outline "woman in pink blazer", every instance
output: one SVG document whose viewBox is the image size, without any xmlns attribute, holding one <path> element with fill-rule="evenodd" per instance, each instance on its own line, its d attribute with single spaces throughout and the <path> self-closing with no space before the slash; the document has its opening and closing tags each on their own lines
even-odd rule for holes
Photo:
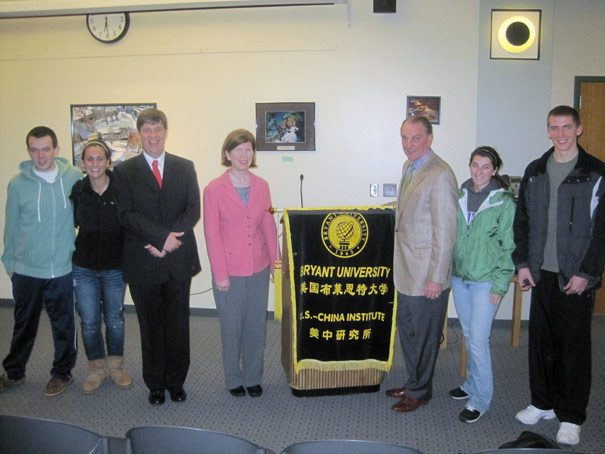
<svg viewBox="0 0 605 454">
<path fill-rule="evenodd" d="M 269 187 L 266 181 L 250 172 L 250 167 L 255 167 L 255 138 L 248 130 L 238 129 L 228 134 L 221 149 L 222 165 L 229 167 L 222 175 L 208 184 L 203 195 L 204 234 L 213 278 L 213 293 L 220 319 L 222 350 L 226 387 L 233 396 L 242 397 L 247 393 L 252 397 L 259 397 L 263 391 L 261 386 L 266 327 L 266 315 L 270 275 L 273 269 L 277 253 L 277 233 L 272 213 Z"/>
</svg>

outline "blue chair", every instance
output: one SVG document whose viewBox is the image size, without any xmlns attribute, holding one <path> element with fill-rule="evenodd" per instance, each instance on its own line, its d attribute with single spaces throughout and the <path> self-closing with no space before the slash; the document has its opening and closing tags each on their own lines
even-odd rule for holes
<svg viewBox="0 0 605 454">
<path fill-rule="evenodd" d="M 131 428 L 126 434 L 127 444 L 127 452 L 131 454 L 188 454 L 197 453 L 226 454 L 274 454 L 272 450 L 265 449 L 251 442 L 238 437 L 218 432 L 195 428 L 168 426 L 147 426 Z"/>
<path fill-rule="evenodd" d="M 403 446 L 373 441 L 355 440 L 322 440 L 318 441 L 310 441 L 293 444 L 285 448 L 281 454 L 365 454 L 369 453 L 376 454 L 423 454 L 418 450 Z"/>
<path fill-rule="evenodd" d="M 483 451 L 475 454 L 540 454 L 582 454 L 578 452 L 565 449 L 535 448 L 507 448 L 503 449 L 496 449 L 487 451 Z"/>
<path fill-rule="evenodd" d="M 63 454 L 67 453 L 74 454 L 108 454 L 108 443 L 106 438 L 98 434 L 71 424 L 52 420 L 4 415 L 0 415 L 0 453 L 5 454 Z"/>
</svg>

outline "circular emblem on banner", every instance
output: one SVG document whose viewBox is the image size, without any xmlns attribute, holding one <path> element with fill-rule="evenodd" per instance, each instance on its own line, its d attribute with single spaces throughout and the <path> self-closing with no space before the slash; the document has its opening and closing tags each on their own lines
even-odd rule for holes
<svg viewBox="0 0 605 454">
<path fill-rule="evenodd" d="M 347 258 L 355 256 L 361 252 L 367 244 L 368 234 L 368 226 L 366 220 L 360 213 L 354 212 L 331 213 L 326 216 L 322 224 L 322 241 L 327 250 L 333 255 L 340 258 Z"/>
</svg>

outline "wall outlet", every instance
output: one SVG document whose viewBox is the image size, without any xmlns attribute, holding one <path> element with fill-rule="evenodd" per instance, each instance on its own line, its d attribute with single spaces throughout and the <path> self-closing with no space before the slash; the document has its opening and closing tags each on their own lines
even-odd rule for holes
<svg viewBox="0 0 605 454">
<path fill-rule="evenodd" d="M 396 197 L 397 195 L 397 184 L 383 184 L 383 196 L 386 197 Z"/>
<path fill-rule="evenodd" d="M 370 197 L 379 197 L 379 184 L 377 183 L 374 183 L 370 184 Z"/>
</svg>

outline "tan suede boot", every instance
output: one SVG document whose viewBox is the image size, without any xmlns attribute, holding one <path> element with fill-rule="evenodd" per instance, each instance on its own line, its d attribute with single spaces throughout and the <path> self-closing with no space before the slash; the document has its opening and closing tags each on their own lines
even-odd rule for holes
<svg viewBox="0 0 605 454">
<path fill-rule="evenodd" d="M 101 385 L 108 375 L 107 365 L 107 361 L 106 357 L 101 359 L 93 360 L 89 361 L 89 365 L 90 373 L 84 382 L 81 389 L 83 393 L 87 394 L 91 394 L 97 391 Z"/>
<path fill-rule="evenodd" d="M 111 377 L 113 381 L 118 387 L 123 388 L 128 388 L 132 386 L 132 378 L 129 374 L 124 371 L 123 366 L 123 356 L 109 356 L 109 372 Z"/>
</svg>

